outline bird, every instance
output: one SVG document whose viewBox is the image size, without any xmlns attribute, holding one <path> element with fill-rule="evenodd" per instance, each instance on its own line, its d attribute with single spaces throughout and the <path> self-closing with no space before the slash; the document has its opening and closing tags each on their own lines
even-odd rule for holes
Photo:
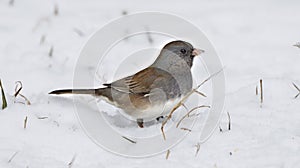
<svg viewBox="0 0 300 168">
<path fill-rule="evenodd" d="M 159 54 L 155 61 L 146 68 L 141 70 L 134 74 L 117 80 L 110 83 L 104 83 L 102 87 L 90 89 L 69 89 L 55 90 L 49 93 L 57 95 L 66 94 L 74 94 L 91 95 L 97 97 L 114 106 L 120 109 L 128 116 L 137 122 L 137 124 L 140 128 L 144 128 L 144 122 L 160 118 L 169 113 L 175 105 L 179 103 L 181 99 L 191 91 L 193 86 L 193 79 L 191 71 L 193 64 L 194 58 L 204 52 L 204 50 L 195 48 L 188 42 L 180 40 L 176 40 L 168 43 L 161 49 Z"/>
</svg>

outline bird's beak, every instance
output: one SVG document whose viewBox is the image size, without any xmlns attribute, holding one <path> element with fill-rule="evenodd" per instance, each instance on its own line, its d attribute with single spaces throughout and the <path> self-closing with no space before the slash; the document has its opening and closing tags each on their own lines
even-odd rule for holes
<svg viewBox="0 0 300 168">
<path fill-rule="evenodd" d="M 200 49 L 194 48 L 192 52 L 193 57 L 194 56 L 197 56 L 205 52 L 204 50 Z"/>
</svg>

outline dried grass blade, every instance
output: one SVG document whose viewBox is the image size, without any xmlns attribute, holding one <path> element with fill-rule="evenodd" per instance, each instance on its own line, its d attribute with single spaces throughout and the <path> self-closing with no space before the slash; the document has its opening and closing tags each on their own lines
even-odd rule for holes
<svg viewBox="0 0 300 168">
<path fill-rule="evenodd" d="M 4 91 L 1 80 L 0 78 L 0 84 L 2 99 L 2 110 L 6 108 L 7 107 L 7 103 Z"/>
</svg>

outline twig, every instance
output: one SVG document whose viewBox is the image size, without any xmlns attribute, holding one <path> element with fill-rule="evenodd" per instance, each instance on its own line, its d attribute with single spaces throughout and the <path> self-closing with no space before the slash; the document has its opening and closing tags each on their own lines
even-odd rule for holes
<svg viewBox="0 0 300 168">
<path fill-rule="evenodd" d="M 197 90 L 204 84 L 211 79 L 217 75 L 224 70 L 222 69 L 224 68 L 221 69 L 210 76 L 201 83 L 194 89 L 193 88 L 194 91 L 192 92 L 195 92 Z"/>
<path fill-rule="evenodd" d="M 260 101 L 262 105 L 263 101 L 263 82 L 261 78 L 260 81 L 260 99 L 262 101 Z"/>
<path fill-rule="evenodd" d="M 189 111 L 186 105 L 184 104 L 181 105 L 185 108 L 185 110 L 188 112 Z"/>
<path fill-rule="evenodd" d="M 228 126 L 228 130 L 231 130 L 231 117 L 228 111 L 227 112 L 228 119 L 229 121 Z"/>
<path fill-rule="evenodd" d="M 14 97 L 17 97 L 20 92 L 22 89 L 23 88 L 22 83 L 21 81 L 17 81 L 16 84 L 15 88 L 15 92 Z"/>
<path fill-rule="evenodd" d="M 40 45 L 44 43 L 46 39 L 46 35 L 42 35 L 40 39 Z"/>
<path fill-rule="evenodd" d="M 295 96 L 295 100 L 300 94 L 300 93 L 299 93 Z"/>
<path fill-rule="evenodd" d="M 300 92 L 300 90 L 298 86 L 294 83 L 293 82 L 293 86 Z"/>
<path fill-rule="evenodd" d="M 23 95 L 19 93 L 19 97 L 20 95 L 23 99 L 24 98 L 25 101 L 27 105 L 31 105 L 31 103 L 28 98 Z"/>
<path fill-rule="evenodd" d="M 121 137 L 123 138 L 130 142 L 134 144 L 138 143 L 137 142 L 128 138 L 124 136 Z"/>
<path fill-rule="evenodd" d="M 183 101 L 181 101 L 174 107 L 166 118 L 162 123 L 161 130 L 164 140 L 166 140 L 166 137 L 164 131 L 164 127 L 168 121 L 169 120 L 171 119 L 172 115 L 176 110 L 178 108 L 183 104 L 182 102 L 186 100 L 188 97 L 185 98 L 185 97 L 181 100 Z"/>
<path fill-rule="evenodd" d="M 2 110 L 6 108 L 7 107 L 7 103 L 4 91 L 1 80 L 0 78 L 0 84 L 2 99 Z"/>
<path fill-rule="evenodd" d="M 293 46 L 300 48 L 300 42 L 299 42 L 294 45 Z"/>
<path fill-rule="evenodd" d="M 223 128 L 222 130 L 221 126 L 219 126 L 219 131 L 222 132 L 223 132 Z"/>
<path fill-rule="evenodd" d="M 146 33 L 147 39 L 150 44 L 153 44 L 154 41 L 152 37 L 150 32 L 149 31 L 147 26 L 146 28 Z"/>
<path fill-rule="evenodd" d="M 258 87 L 256 85 L 256 89 L 255 92 L 257 96 L 258 94 Z"/>
<path fill-rule="evenodd" d="M 55 16 L 58 16 L 59 14 L 59 8 L 57 4 L 55 4 L 54 7 L 54 12 L 53 12 Z"/>
<path fill-rule="evenodd" d="M 72 159 L 68 164 L 68 167 L 71 168 L 72 167 L 74 163 L 76 158 L 76 154 L 75 154 Z"/>
<path fill-rule="evenodd" d="M 73 30 L 77 35 L 81 37 L 85 35 L 80 29 L 76 28 L 73 29 Z"/>
<path fill-rule="evenodd" d="M 49 117 L 37 117 L 37 119 L 44 120 L 42 119 L 47 119 Z"/>
<path fill-rule="evenodd" d="M 31 105 L 31 102 L 28 100 L 29 99 L 25 97 L 25 96 L 20 93 L 23 88 L 22 83 L 21 81 L 17 81 L 16 84 L 14 97 L 16 98 L 18 95 L 24 99 L 27 105 Z M 20 103 L 22 103 L 21 101 Z"/>
<path fill-rule="evenodd" d="M 16 101 L 15 99 L 14 103 L 17 103 L 25 105 L 25 103 L 20 101 Z"/>
<path fill-rule="evenodd" d="M 200 113 L 196 113 L 192 114 L 189 114 L 188 117 L 196 117 L 200 115 Z"/>
<path fill-rule="evenodd" d="M 24 129 L 28 128 L 27 127 L 27 124 L 28 118 L 27 115 L 24 120 Z"/>
<path fill-rule="evenodd" d="M 170 154 L 170 150 L 167 150 L 166 156 L 166 160 L 168 160 Z"/>
<path fill-rule="evenodd" d="M 202 105 L 200 106 L 195 107 L 192 109 L 179 120 L 176 126 L 176 128 L 178 128 L 182 121 L 187 117 L 194 111 L 198 109 L 203 108 L 205 107 L 210 108 L 210 106 Z"/>
<path fill-rule="evenodd" d="M 197 91 L 194 92 L 204 97 L 207 97 L 205 94 L 197 90 Z"/>
<path fill-rule="evenodd" d="M 200 143 L 198 143 L 194 146 L 196 147 L 196 151 L 195 156 L 197 156 L 200 150 Z"/>
<path fill-rule="evenodd" d="M 299 92 L 294 98 L 296 99 L 300 94 L 300 90 L 298 86 L 294 83 L 293 84 L 293 85 L 297 90 Z"/>
<path fill-rule="evenodd" d="M 11 162 L 19 152 L 20 151 L 18 151 L 14 153 L 8 161 L 8 163 L 12 163 Z"/>
<path fill-rule="evenodd" d="M 48 56 L 51 57 L 53 56 L 54 48 L 52 45 L 48 53 Z"/>
<path fill-rule="evenodd" d="M 187 128 L 183 128 L 185 127 L 179 129 L 190 132 L 193 130 Z"/>
<path fill-rule="evenodd" d="M 201 83 L 195 88 L 190 91 L 187 95 L 183 97 L 179 103 L 175 105 L 166 118 L 162 123 L 161 128 L 161 130 L 164 140 L 166 140 L 165 132 L 164 131 L 164 127 L 171 118 L 173 113 L 181 106 L 182 106 L 187 99 L 194 93 L 204 84 L 212 78 L 218 74 L 224 69 L 222 67 L 222 69 L 215 73 L 210 76 Z"/>
<path fill-rule="evenodd" d="M 127 15 L 129 13 L 125 10 L 123 10 L 122 13 L 122 15 Z"/>
</svg>

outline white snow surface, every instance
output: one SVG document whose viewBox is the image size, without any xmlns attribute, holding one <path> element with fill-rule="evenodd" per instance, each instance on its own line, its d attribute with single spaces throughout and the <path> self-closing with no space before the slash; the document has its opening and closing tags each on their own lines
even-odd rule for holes
<svg viewBox="0 0 300 168">
<path fill-rule="evenodd" d="M 0 111 L 0 168 L 61 168 L 65 167 L 82 168 L 92 167 L 103 168 L 136 168 L 140 167 L 147 168 L 159 167 L 194 168 L 264 167 L 293 168 L 300 167 L 300 98 L 293 99 L 298 92 L 291 83 L 297 84 L 300 88 L 300 49 L 293 46 L 300 38 L 300 1 L 254 0 L 250 1 L 226 0 L 186 1 L 172 0 L 130 1 L 64 0 L 60 1 L 42 0 L 15 0 L 13 6 L 9 5 L 9 0 L 0 0 L 0 76 L 8 102 L 8 108 Z M 104 150 L 98 146 L 84 133 L 74 112 L 72 97 L 55 97 L 47 95 L 49 91 L 59 88 L 67 88 L 72 86 L 73 73 L 80 50 L 91 34 L 112 20 L 121 16 L 123 10 L 132 13 L 147 11 L 157 11 L 173 13 L 188 20 L 200 28 L 214 45 L 225 67 L 226 79 L 226 107 L 223 113 L 219 124 L 223 131 L 216 129 L 210 139 L 201 146 L 199 153 L 195 155 L 199 134 L 198 130 L 193 130 L 186 139 L 172 149 L 168 160 L 165 159 L 165 154 L 139 159 L 121 157 Z M 13 101 L 23 101 L 22 97 L 15 100 L 13 96 L 16 81 L 20 81 L 24 84 L 21 93 L 31 101 L 31 105 L 24 105 Z M 263 79 L 264 93 L 264 103 L 260 104 L 259 96 L 255 95 L 255 89 L 259 84 L 259 79 Z M 109 71 L 100 73 L 100 81 L 105 82 L 111 80 Z M 227 130 L 228 121 L 227 116 L 227 110 L 231 116 L 231 131 Z M 154 38 L 154 45 L 160 46 L 164 44 L 158 39 Z M 57 17 L 52 14 L 56 5 L 60 11 Z M 23 129 L 24 119 L 28 116 L 27 129 Z M 53 47 L 53 53 L 52 57 L 47 56 L 51 47 Z M 42 35 L 46 37 L 44 43 L 40 44 Z M 76 33 L 75 29 L 82 31 L 82 35 Z M 74 156 L 73 165 L 68 165 Z M 146 37 L 141 43 L 147 43 Z M 42 120 L 38 117 L 48 117 Z"/>
</svg>

